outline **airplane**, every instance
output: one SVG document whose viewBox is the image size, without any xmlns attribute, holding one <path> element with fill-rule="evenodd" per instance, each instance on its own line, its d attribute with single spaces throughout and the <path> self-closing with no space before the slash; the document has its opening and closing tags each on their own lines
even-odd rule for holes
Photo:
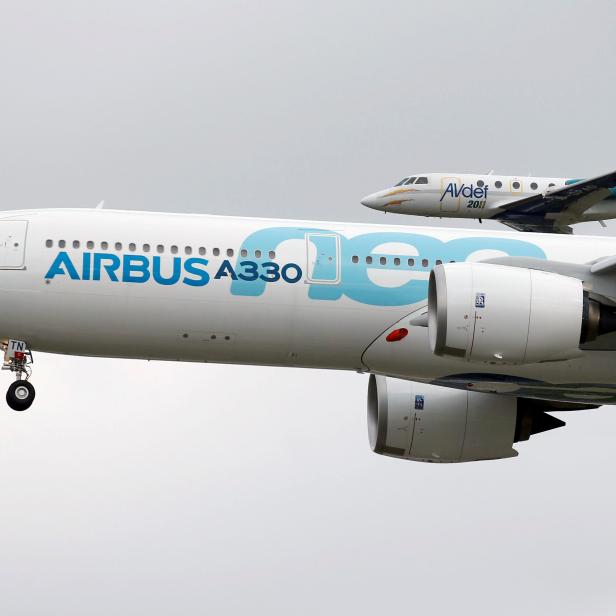
<svg viewBox="0 0 616 616">
<path fill-rule="evenodd" d="M 605 227 L 605 220 L 616 218 L 616 171 L 588 179 L 575 179 L 540 177 L 498 176 L 486 174 L 430 173 L 407 176 L 393 186 L 369 195 L 360 200 L 363 205 L 382 212 L 445 218 L 493 219 L 519 231 L 572 234 L 573 230 L 571 225 L 579 222 L 598 221 Z"/>
<path fill-rule="evenodd" d="M 588 409 L 616 402 L 616 242 L 613 238 L 455 229 L 93 209 L 34 209 L 3 212 L 0 216 L 0 342 L 5 355 L 2 367 L 15 377 L 6 394 L 8 406 L 19 412 L 30 407 L 36 395 L 31 380 L 33 352 L 87 356 L 349 370 L 368 374 L 368 433 L 371 450 L 386 456 L 426 462 L 465 462 L 516 457 L 513 444 L 565 424 L 550 412 Z"/>
</svg>

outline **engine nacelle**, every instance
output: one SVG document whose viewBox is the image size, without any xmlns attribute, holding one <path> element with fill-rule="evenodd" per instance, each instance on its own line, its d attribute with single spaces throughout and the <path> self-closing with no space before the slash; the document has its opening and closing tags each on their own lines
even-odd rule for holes
<svg viewBox="0 0 616 616">
<path fill-rule="evenodd" d="M 368 429 L 370 446 L 376 453 L 405 459 L 428 462 L 463 462 L 514 457 L 518 454 L 512 447 L 514 442 L 528 439 L 531 434 L 562 426 L 564 422 L 545 413 L 530 400 L 502 395 L 465 391 L 375 375 L 371 375 L 368 390 Z"/>
<path fill-rule="evenodd" d="M 428 306 L 429 337 L 432 350 L 437 355 L 453 356 L 475 361 L 509 364 L 522 364 L 572 358 L 580 354 L 579 343 L 588 340 L 589 318 L 590 307 L 597 306 L 585 296 L 581 280 L 548 272 L 493 264 L 465 262 L 439 265 L 432 270 L 429 283 Z"/>
</svg>

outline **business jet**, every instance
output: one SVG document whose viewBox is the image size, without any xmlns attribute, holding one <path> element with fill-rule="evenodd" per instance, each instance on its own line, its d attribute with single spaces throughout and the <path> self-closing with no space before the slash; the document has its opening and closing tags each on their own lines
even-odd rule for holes
<svg viewBox="0 0 616 616">
<path fill-rule="evenodd" d="M 4 352 L 3 368 L 15 377 L 6 394 L 7 404 L 19 412 L 31 406 L 36 393 L 31 381 L 33 352 L 90 356 L 350 370 L 368 374 L 368 430 L 371 449 L 382 455 L 429 462 L 464 462 L 517 456 L 514 443 L 565 424 L 549 412 L 586 409 L 616 402 L 616 241 L 612 238 L 339 223 L 88 209 L 44 209 L 3 212 L 0 217 L 0 342 Z"/>
<path fill-rule="evenodd" d="M 360 201 L 363 205 L 382 212 L 444 218 L 494 219 L 516 230 L 549 233 L 572 233 L 571 225 L 579 222 L 598 221 L 605 226 L 605 220 L 616 218 L 616 171 L 586 180 L 559 178 L 504 176 L 446 173 L 416 174 L 404 178 L 394 186 L 367 196 Z"/>
</svg>

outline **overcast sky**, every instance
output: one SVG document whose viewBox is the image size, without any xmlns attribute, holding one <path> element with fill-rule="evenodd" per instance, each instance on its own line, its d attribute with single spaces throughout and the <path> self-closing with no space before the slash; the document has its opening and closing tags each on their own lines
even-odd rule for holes
<svg viewBox="0 0 616 616">
<path fill-rule="evenodd" d="M 8 615 L 327 614 L 448 613 L 480 615 L 539 614 L 614 614 L 613 555 L 616 549 L 616 500 L 613 494 L 616 423 L 613 407 L 567 415 L 568 426 L 522 443 L 517 459 L 461 465 L 428 465 L 378 457 L 368 447 L 365 420 L 366 375 L 317 371 L 71 358 L 37 354 L 34 376 L 38 399 L 28 413 L 0 412 L 0 613 Z M 614 169 L 616 6 L 613 2 L 305 2 L 107 1 L 0 2 L 0 208 L 94 206 L 102 199 L 112 208 L 417 224 L 423 221 L 384 215 L 362 207 L 358 199 L 412 172 L 448 171 L 583 177 Z M 615 234 L 594 223 L 579 229 L 583 233 Z"/>
</svg>

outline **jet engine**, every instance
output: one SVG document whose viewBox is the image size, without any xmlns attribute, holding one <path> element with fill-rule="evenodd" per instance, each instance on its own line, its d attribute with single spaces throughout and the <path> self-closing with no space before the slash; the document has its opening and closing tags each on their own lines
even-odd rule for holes
<svg viewBox="0 0 616 616">
<path fill-rule="evenodd" d="M 551 409 L 550 403 L 508 396 L 454 389 L 375 375 L 371 375 L 368 390 L 368 429 L 370 446 L 374 452 L 388 456 L 424 462 L 463 462 L 513 457 L 518 454 L 511 446 L 516 442 L 529 439 L 531 435 L 565 425 L 562 421 L 546 413 L 544 409 L 558 410 L 572 410 L 589 406 L 558 403 Z"/>
<path fill-rule="evenodd" d="M 578 279 L 543 271 L 484 263 L 463 262 L 437 265 L 430 274 L 428 297 L 428 321 L 430 345 L 435 355 L 459 357 L 471 361 L 509 364 L 521 364 L 568 359 L 581 355 L 580 344 L 591 341 L 598 335 L 616 330 L 616 320 L 612 310 L 590 298 Z"/>
</svg>

